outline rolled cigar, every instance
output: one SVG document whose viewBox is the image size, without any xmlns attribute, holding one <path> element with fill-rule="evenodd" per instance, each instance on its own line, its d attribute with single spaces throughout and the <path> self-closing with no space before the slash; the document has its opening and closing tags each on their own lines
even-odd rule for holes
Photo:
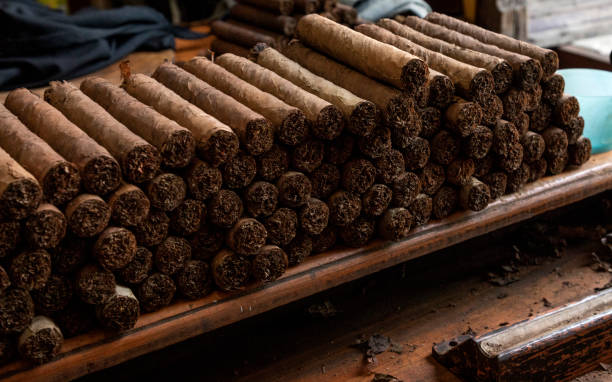
<svg viewBox="0 0 612 382">
<path fill-rule="evenodd" d="M 498 156 L 497 161 L 497 165 L 503 170 L 507 172 L 511 172 L 518 169 L 523 160 L 523 149 L 522 144 L 518 143 L 511 146 L 506 156 Z"/>
<path fill-rule="evenodd" d="M 392 200 L 392 190 L 386 184 L 373 184 L 362 196 L 362 210 L 363 214 L 370 217 L 374 217 L 382 215 L 388 208 Z"/>
<path fill-rule="evenodd" d="M 169 236 L 156 248 L 153 258 L 156 269 L 167 275 L 173 275 L 180 270 L 191 257 L 191 247 L 188 241 L 184 238 L 173 236 Z"/>
<path fill-rule="evenodd" d="M 568 139 L 568 144 L 576 144 L 577 140 L 581 137 L 584 130 L 584 121 L 583 117 L 579 116 L 571 120 L 570 124 L 560 127 L 566 132 Z"/>
<path fill-rule="evenodd" d="M 80 238 L 70 234 L 67 234 L 57 247 L 51 250 L 52 260 L 52 272 L 62 275 L 65 275 L 73 273 L 85 264 L 90 254 L 90 243 L 88 240 Z"/>
<path fill-rule="evenodd" d="M 165 212 L 157 209 L 151 209 L 147 218 L 140 224 L 134 228 L 134 233 L 139 245 L 148 246 L 153 246 L 162 242 L 168 234 L 169 224 L 169 218 Z"/>
<path fill-rule="evenodd" d="M 142 102 L 152 107 L 160 113 L 175 121 L 180 125 L 190 130 L 196 141 L 196 148 L 198 155 L 214 166 L 221 164 L 232 158 L 237 153 L 239 144 L 238 138 L 231 128 L 189 102 L 151 77 L 140 74 L 124 75 L 122 87 L 130 94 Z"/>
<path fill-rule="evenodd" d="M 128 330 L 134 327 L 140 315 L 140 311 L 139 302 L 130 288 L 118 285 L 115 285 L 115 294 L 102 304 L 96 307 L 96 314 L 99 321 L 104 327 L 119 331 L 123 331 Z"/>
<path fill-rule="evenodd" d="M 532 89 L 525 90 L 527 101 L 525 108 L 525 110 L 529 112 L 535 110 L 539 105 L 541 101 L 542 97 L 543 90 L 540 84 L 536 84 Z"/>
<path fill-rule="evenodd" d="M 31 251 L 26 251 L 19 254 L 12 259 L 9 270 L 11 285 L 16 288 L 21 288 L 29 291 L 43 287 L 47 281 L 51 273 L 51 258 L 48 252 L 44 248 Z"/>
<path fill-rule="evenodd" d="M 188 299 L 198 299 L 210 293 L 213 288 L 213 282 L 209 264 L 201 260 L 188 260 L 183 268 L 178 273 L 176 277 L 176 285 L 179 292 Z"/>
<path fill-rule="evenodd" d="M 428 78 L 426 94 L 421 95 L 427 99 L 426 105 L 422 105 L 423 107 L 427 105 L 442 109 L 446 108 L 451 103 L 455 90 L 455 86 L 451 78 L 444 74 L 430 68 Z"/>
<path fill-rule="evenodd" d="M 104 230 L 108 224 L 111 216 L 111 211 L 108 205 L 99 196 L 88 194 L 81 194 L 67 204 L 65 211 L 68 226 L 73 233 L 80 237 L 92 237 L 98 234 Z"/>
<path fill-rule="evenodd" d="M 544 102 L 539 105 L 537 109 L 532 112 L 530 116 L 530 129 L 537 132 L 541 132 L 542 131 L 549 126 L 552 120 L 552 116 L 553 108 L 549 104 Z"/>
<path fill-rule="evenodd" d="M 414 105 L 410 98 L 399 90 L 379 82 L 314 50 L 307 47 L 297 40 L 292 40 L 283 51 L 285 55 L 313 73 L 326 79 L 360 97 L 374 103 L 383 113 L 385 120 L 390 128 L 406 131 L 415 131 L 418 127 L 414 117 Z"/>
<path fill-rule="evenodd" d="M 108 205 L 111 211 L 111 219 L 120 226 L 136 226 L 146 219 L 150 209 L 150 202 L 145 193 L 137 186 L 130 184 L 124 183 L 108 198 Z"/>
<path fill-rule="evenodd" d="M 17 247 L 19 243 L 21 234 L 21 225 L 18 221 L 8 220 L 4 221 L 0 220 L 0 259 L 9 257 Z"/>
<path fill-rule="evenodd" d="M 159 113 L 154 109 L 140 102 L 123 89 L 100 77 L 89 77 L 82 82 L 80 86 L 81 91 L 101 106 L 126 127 L 158 149 L 163 164 L 168 167 L 177 168 L 186 166 L 194 156 L 196 143 L 191 131 Z"/>
<path fill-rule="evenodd" d="M 219 65 L 258 88 L 279 98 L 288 104 L 294 106 L 303 111 L 306 117 L 310 121 L 312 131 L 315 137 L 328 140 L 336 137 L 341 133 L 343 126 L 342 114 L 340 110 L 329 102 L 299 87 L 290 81 L 280 76 L 273 71 L 252 62 L 247 59 L 230 54 L 226 54 L 214 61 Z"/>
<path fill-rule="evenodd" d="M 360 214 L 362 207 L 361 199 L 358 195 L 343 190 L 339 190 L 332 194 L 329 199 L 328 203 L 330 214 L 329 223 L 342 227 L 351 224 Z"/>
<path fill-rule="evenodd" d="M 214 258 L 211 264 L 212 274 L 217 287 L 225 291 L 231 291 L 240 290 L 244 288 L 250 277 L 251 273 L 251 260 L 246 256 L 237 254 L 227 249 L 222 249 Z"/>
<path fill-rule="evenodd" d="M 548 164 L 546 158 L 542 158 L 534 162 L 530 163 L 529 162 L 530 170 L 530 177 L 529 182 L 533 182 L 545 176 L 548 168 Z"/>
<path fill-rule="evenodd" d="M 508 119 L 510 119 L 519 113 L 523 112 L 527 109 L 527 105 L 528 101 L 527 92 L 516 88 L 511 88 L 510 90 L 501 96 L 504 111 L 503 116 Z"/>
<path fill-rule="evenodd" d="M 489 186 L 490 194 L 490 200 L 494 200 L 500 197 L 506 193 L 508 177 L 506 173 L 500 171 L 498 172 L 492 172 L 486 175 L 482 178 L 483 182 Z"/>
<path fill-rule="evenodd" d="M 472 177 L 469 182 L 462 186 L 459 192 L 459 202 L 462 208 L 466 210 L 477 211 L 483 210 L 489 203 L 491 198 L 489 186 L 475 178 Z"/>
<path fill-rule="evenodd" d="M 286 150 L 275 144 L 269 151 L 257 157 L 257 175 L 266 181 L 274 181 L 287 171 L 289 167 L 289 156 Z"/>
<path fill-rule="evenodd" d="M 356 9 L 350 5 L 344 4 L 339 2 L 335 4 L 335 5 L 331 12 L 335 15 L 337 19 L 341 21 L 341 22 L 350 26 L 357 24 L 358 14 Z"/>
<path fill-rule="evenodd" d="M 323 11 L 326 12 L 331 12 L 338 4 L 338 0 L 323 0 Z"/>
<path fill-rule="evenodd" d="M 295 238 L 288 244 L 283 248 L 287 256 L 289 266 L 294 266 L 299 264 L 303 262 L 307 257 L 311 255 L 312 251 L 313 245 L 312 239 L 307 235 L 303 234 L 302 232 L 298 232 Z"/>
<path fill-rule="evenodd" d="M 298 217 L 295 211 L 287 208 L 280 208 L 264 221 L 267 234 L 268 242 L 279 246 L 286 246 L 293 240 L 296 235 L 298 222 Z"/>
<path fill-rule="evenodd" d="M 367 137 L 358 137 L 358 147 L 363 154 L 372 159 L 377 159 L 389 151 L 392 147 L 391 132 L 389 128 L 379 125 L 378 124 Z"/>
<path fill-rule="evenodd" d="M 146 186 L 146 191 L 150 201 L 150 205 L 155 208 L 165 211 L 172 211 L 182 203 L 186 196 L 187 190 L 186 184 L 182 177 L 171 173 L 162 173 L 151 180 Z"/>
<path fill-rule="evenodd" d="M 173 280 L 167 275 L 160 273 L 154 273 L 145 279 L 138 287 L 137 294 L 141 309 L 146 312 L 151 312 L 156 311 L 170 304 L 176 291 L 176 286 Z"/>
<path fill-rule="evenodd" d="M 384 19 L 377 24 L 379 25 L 369 24 L 357 25 L 356 30 L 379 41 L 386 43 L 422 59 L 431 68 L 448 76 L 455 86 L 457 91 L 464 97 L 480 102 L 494 93 L 494 82 L 493 77 L 488 70 L 467 64 L 431 50 L 425 48 L 395 33 L 400 32 L 403 26 L 395 21 L 390 19 Z M 392 32 L 384 28 L 390 28 L 394 31 Z"/>
<path fill-rule="evenodd" d="M 8 274 L 2 266 L 0 264 L 0 294 L 4 292 L 11 284 L 10 278 Z"/>
<path fill-rule="evenodd" d="M 44 199 L 54 204 L 62 205 L 77 195 L 80 185 L 80 177 L 77 167 L 63 158 L 42 139 L 26 127 L 19 119 L 0 104 L 0 117 L 3 127 L 0 131 L 0 146 L 27 171 L 31 173 L 38 181 L 42 189 Z"/>
<path fill-rule="evenodd" d="M 256 31 L 252 29 L 244 28 L 240 26 L 228 23 L 224 21 L 218 20 L 211 23 L 211 32 L 219 39 L 245 47 L 250 47 L 260 42 L 269 44 L 271 46 L 276 46 L 276 40 L 270 36 Z M 219 52 L 212 50 L 221 55 L 232 54 L 227 52 Z"/>
<path fill-rule="evenodd" d="M 464 138 L 472 134 L 482 119 L 483 112 L 481 107 L 477 103 L 466 101 L 458 97 L 453 100 L 453 103 L 445 110 L 445 118 L 447 122 L 447 126 L 449 127 L 460 136 Z"/>
<path fill-rule="evenodd" d="M 42 191 L 38 182 L 33 175 L 28 172 L 5 151 L 0 148 L 0 162 L 2 165 L 0 171 L 0 215 L 6 219 L 15 220 L 23 219 L 33 212 L 38 206 L 42 198 Z"/>
<path fill-rule="evenodd" d="M 414 17 L 406 17 L 404 23 L 414 29 L 431 37 L 443 40 L 458 46 L 494 56 L 504 59 L 512 65 L 514 82 L 518 84 L 523 88 L 530 88 L 540 81 L 542 77 L 542 67 L 539 61 L 525 55 L 505 50 L 493 44 L 487 44 L 473 37 L 433 23 L 431 20 L 427 20 Z"/>
<path fill-rule="evenodd" d="M 398 207 L 400 208 L 394 208 L 388 209 L 380 219 L 378 227 L 378 231 L 381 237 L 387 240 L 398 241 L 406 238 L 409 234 L 413 219 L 412 215 L 408 209 Z"/>
<path fill-rule="evenodd" d="M 464 186 L 469 184 L 475 171 L 475 164 L 473 159 L 469 158 L 466 159 L 462 158 L 458 158 L 449 164 L 446 170 L 446 179 L 448 183 L 458 186 Z"/>
<path fill-rule="evenodd" d="M 186 170 L 183 177 L 186 183 L 189 193 L 194 199 L 203 201 L 208 199 L 219 191 L 222 185 L 222 175 L 219 169 L 212 166 L 206 162 L 195 159 Z"/>
<path fill-rule="evenodd" d="M 273 184 L 262 181 L 253 183 L 245 192 L 244 199 L 246 209 L 250 215 L 256 218 L 260 217 L 269 216 L 275 211 L 278 203 L 278 189 Z"/>
<path fill-rule="evenodd" d="M 279 191 L 279 203 L 288 207 L 298 207 L 304 204 L 310 197 L 312 189 L 312 185 L 309 179 L 302 173 L 293 171 L 289 171 L 281 176 L 278 180 L 276 184 Z"/>
<path fill-rule="evenodd" d="M 567 94 L 563 94 L 559 99 L 556 104 L 553 111 L 553 115 L 554 121 L 561 125 L 568 125 L 572 120 L 578 116 L 580 109 L 578 101 L 575 97 Z"/>
<path fill-rule="evenodd" d="M 147 278 L 151 272 L 153 267 L 153 255 L 147 248 L 138 246 L 136 250 L 133 259 L 123 268 L 118 271 L 118 275 L 124 283 L 133 284 L 139 284 Z"/>
<path fill-rule="evenodd" d="M 291 36 L 288 37 L 281 33 L 278 33 L 269 29 L 256 26 L 252 23 L 239 21 L 232 18 L 228 18 L 224 20 L 229 24 L 245 28 L 256 32 L 265 35 L 272 37 L 276 42 L 276 44 L 280 46 L 284 46 L 288 41 Z"/>
<path fill-rule="evenodd" d="M 18 288 L 9 288 L 0 295 L 0 332 L 4 334 L 14 334 L 21 333 L 30 323 L 34 316 L 34 303 L 28 291 Z"/>
<path fill-rule="evenodd" d="M 506 193 L 513 193 L 519 191 L 529 180 L 531 176 L 530 167 L 527 163 L 523 162 L 516 170 L 507 174 L 507 182 Z"/>
<path fill-rule="evenodd" d="M 311 198 L 300 208 L 299 215 L 299 221 L 301 229 L 308 235 L 318 235 L 328 226 L 330 211 L 328 205 L 324 202 L 315 198 Z"/>
<path fill-rule="evenodd" d="M 320 10 L 322 1 L 318 0 L 294 0 L 294 10 L 295 10 L 303 14 L 317 13 Z"/>
<path fill-rule="evenodd" d="M 544 153 L 546 145 L 545 146 L 545 141 L 541 135 L 535 132 L 529 131 L 521 138 L 521 144 L 523 147 L 523 161 L 527 163 L 531 163 L 537 161 L 541 158 Z"/>
<path fill-rule="evenodd" d="M 217 38 L 211 42 L 211 46 L 210 51 L 217 57 L 227 54 L 231 54 L 242 57 L 249 57 L 249 49 L 240 45 L 234 43 L 220 38 Z"/>
<path fill-rule="evenodd" d="M 53 82 L 45 92 L 45 100 L 63 113 L 71 121 L 108 150 L 119 161 L 123 175 L 129 182 L 140 183 L 152 179 L 159 168 L 161 161 L 160 153 L 155 147 L 131 131 L 124 125 L 115 119 L 101 106 L 96 103 L 73 85 L 69 83 Z"/>
<path fill-rule="evenodd" d="M 93 249 L 93 255 L 101 266 L 107 270 L 114 271 L 121 269 L 131 262 L 135 254 L 137 245 L 136 238 L 132 232 L 124 228 L 116 227 L 109 227 L 102 232 L 95 242 Z"/>
<path fill-rule="evenodd" d="M 426 16 L 427 20 L 473 37 L 487 44 L 495 45 L 506 50 L 526 55 L 540 62 L 545 75 L 543 76 L 548 77 L 555 73 L 559 65 L 559 61 L 557 53 L 552 50 L 539 47 L 539 46 L 515 39 L 511 37 L 485 29 L 476 25 L 436 12 L 432 12 Z"/>
<path fill-rule="evenodd" d="M 375 231 L 375 222 L 364 217 L 359 217 L 349 225 L 340 228 L 339 233 L 343 241 L 347 246 L 356 248 L 364 246 L 374 237 Z"/>
<path fill-rule="evenodd" d="M 112 273 L 96 265 L 89 264 L 80 269 L 76 275 L 75 286 L 75 290 L 80 299 L 87 304 L 96 305 L 101 304 L 108 300 L 115 293 L 115 277 Z"/>
<path fill-rule="evenodd" d="M 63 213 L 51 204 L 45 203 L 39 206 L 25 221 L 24 230 L 24 236 L 27 241 L 29 246 L 36 248 L 42 248 L 46 249 L 56 247 L 66 234 L 67 224 L 67 220 Z"/>
<path fill-rule="evenodd" d="M 306 173 L 310 173 L 320 166 L 324 158 L 325 150 L 325 145 L 322 141 L 315 139 L 309 139 L 297 145 L 291 152 L 291 163 L 293 168 Z"/>
<path fill-rule="evenodd" d="M 89 332 L 96 326 L 94 310 L 92 306 L 88 305 L 77 300 L 73 300 L 65 309 L 55 314 L 53 317 L 56 323 L 60 328 L 65 338 L 69 338 Z"/>
<path fill-rule="evenodd" d="M 546 155 L 547 163 L 547 170 L 551 175 L 555 175 L 559 174 L 564 171 L 569 161 L 569 156 L 567 151 L 564 151 L 559 154 L 555 155 Z"/>
<path fill-rule="evenodd" d="M 493 143 L 492 150 L 497 154 L 501 156 L 507 156 L 510 151 L 512 147 L 514 147 L 518 144 L 520 140 L 520 136 L 514 124 L 508 121 L 504 120 L 498 120 L 493 129 Z"/>
<path fill-rule="evenodd" d="M 209 260 L 221 249 L 224 244 L 225 238 L 225 233 L 222 229 L 207 223 L 203 223 L 200 228 L 200 230 L 190 237 L 190 244 L 192 248 L 192 258 L 199 260 Z"/>
<path fill-rule="evenodd" d="M 0 335 L 0 365 L 4 365 L 8 363 L 13 360 L 17 352 L 15 342 L 12 336 L 4 335 Z"/>
<path fill-rule="evenodd" d="M 520 112 L 508 121 L 512 122 L 514 124 L 520 137 L 522 138 L 529 129 L 529 125 L 530 117 L 527 113 L 523 112 Z"/>
<path fill-rule="evenodd" d="M 389 19 L 382 19 L 377 23 L 381 26 L 428 49 L 445 55 L 459 61 L 478 67 L 483 68 L 491 72 L 494 79 L 495 93 L 499 94 L 503 93 L 508 89 L 512 82 L 512 66 L 504 59 L 469 49 L 464 49 L 445 41 L 428 36 L 413 29 L 406 25 L 400 24 L 410 24 L 405 20 L 391 23 Z M 409 16 L 406 18 L 412 18 L 416 16 Z"/>
<path fill-rule="evenodd" d="M 231 127 L 239 138 L 241 144 L 251 155 L 259 155 L 269 150 L 273 143 L 273 128 L 264 117 L 250 109 L 231 97 L 225 94 L 188 72 L 170 63 L 164 63 L 158 67 L 153 76 L 157 80 L 187 100 L 200 108 L 205 112 L 213 116 Z"/>
<path fill-rule="evenodd" d="M 342 113 L 348 122 L 346 128 L 356 135 L 365 136 L 371 133 L 376 124 L 376 106 L 371 102 L 357 96 L 345 89 L 315 74 L 286 57 L 274 49 L 264 44 L 257 44 L 252 50 L 252 59 L 258 64 L 272 71 L 290 81 L 301 88 L 335 105 Z M 340 132 L 336 131 L 334 137 Z"/>
<path fill-rule="evenodd" d="M 254 218 L 242 218 L 230 229 L 227 235 L 227 243 L 228 247 L 238 254 L 245 255 L 253 255 L 266 243 L 267 233 L 265 226 Z"/>
<path fill-rule="evenodd" d="M 542 100 L 549 102 L 551 104 L 556 104 L 559 99 L 564 95 L 565 83 L 563 76 L 559 74 L 554 74 L 547 79 L 543 79 L 541 83 L 542 89 Z"/>
<path fill-rule="evenodd" d="M 421 190 L 421 185 L 419 177 L 414 173 L 410 172 L 406 172 L 395 179 L 391 187 L 393 192 L 392 202 L 393 206 L 407 208 L 414 200 Z"/>
<path fill-rule="evenodd" d="M 321 253 L 329 250 L 333 248 L 336 243 L 337 239 L 337 230 L 335 227 L 329 226 L 323 230 L 321 234 L 315 235 L 311 237 L 313 245 L 312 249 L 312 253 L 315 254 Z"/>
<path fill-rule="evenodd" d="M 421 121 L 422 128 L 420 136 L 426 139 L 430 139 L 438 132 L 440 128 L 441 114 L 440 110 L 434 107 L 426 107 L 418 110 Z"/>
<path fill-rule="evenodd" d="M 480 178 L 492 171 L 494 164 L 494 156 L 490 153 L 480 160 L 475 162 L 475 169 L 474 176 L 478 178 Z"/>
<path fill-rule="evenodd" d="M 343 170 L 342 179 L 342 184 L 345 189 L 350 192 L 360 194 L 364 193 L 373 184 L 376 179 L 376 169 L 372 163 L 365 159 L 356 159 L 346 163 Z"/>
<path fill-rule="evenodd" d="M 502 118 L 503 114 L 503 102 L 499 96 L 492 95 L 481 102 L 482 116 L 482 123 L 490 126 L 495 124 L 498 119 Z M 528 116 L 523 113 L 527 118 L 528 121 Z"/>
<path fill-rule="evenodd" d="M 546 148 L 545 151 L 547 155 L 552 156 L 558 156 L 563 152 L 567 151 L 568 145 L 568 138 L 566 133 L 561 129 L 557 127 L 551 126 L 542 132 L 542 138 L 544 139 Z"/>
<path fill-rule="evenodd" d="M 592 147 L 590 139 L 586 137 L 580 137 L 576 142 L 576 143 L 568 146 L 568 164 L 574 166 L 580 166 L 587 162 L 590 159 Z"/>
<path fill-rule="evenodd" d="M 335 191 L 339 188 L 341 177 L 340 171 L 337 166 L 326 163 L 323 164 L 312 173 L 311 173 L 309 178 L 312 185 L 312 190 L 311 195 L 316 198 L 323 199 L 327 198 Z"/>
<path fill-rule="evenodd" d="M 461 145 L 463 153 L 468 157 L 474 159 L 483 159 L 489 152 L 493 143 L 493 132 L 487 127 L 479 125 L 474 130 L 472 134 L 466 138 L 463 139 Z"/>
<path fill-rule="evenodd" d="M 286 270 L 288 266 L 288 258 L 285 252 L 279 247 L 271 245 L 266 245 L 259 249 L 257 253 L 254 256 L 252 262 L 252 274 L 255 281 L 265 283 L 273 281 L 280 277 Z"/>
<path fill-rule="evenodd" d="M 460 141 L 447 131 L 442 130 L 434 136 L 431 142 L 431 159 L 437 163 L 443 165 L 448 165 L 459 155 L 460 149 Z"/>
<path fill-rule="evenodd" d="M 222 228 L 230 228 L 236 223 L 242 214 L 243 210 L 243 206 L 242 201 L 238 195 L 234 192 L 229 190 L 222 190 L 213 196 L 208 205 L 208 214 L 210 222 Z"/>
<path fill-rule="evenodd" d="M 243 152 L 239 152 L 232 160 L 225 163 L 221 168 L 223 183 L 226 187 L 234 189 L 247 187 L 252 182 L 256 175 L 257 171 L 257 164 L 254 157 Z"/>
<path fill-rule="evenodd" d="M 434 217 L 438 219 L 442 219 L 448 216 L 456 210 L 458 202 L 459 196 L 457 191 L 455 188 L 448 186 L 442 186 L 435 194 L 432 199 L 432 213 Z"/>
<path fill-rule="evenodd" d="M 55 357 L 59 352 L 63 344 L 64 339 L 61 331 L 57 325 L 48 317 L 39 315 L 33 318 L 31 322 L 20 335 L 18 341 L 18 350 L 22 358 L 27 360 L 36 364 L 41 364 L 47 362 Z"/>
<path fill-rule="evenodd" d="M 346 163 L 352 155 L 355 142 L 355 140 L 352 135 L 344 134 L 335 140 L 327 144 L 326 151 L 325 160 L 330 163 L 334 165 L 340 165 Z"/>
<path fill-rule="evenodd" d="M 181 67 L 211 85 L 267 118 L 273 125 L 278 138 L 282 143 L 293 146 L 303 141 L 307 134 L 306 117 L 300 109 L 289 105 L 271 94 L 264 92 L 218 65 L 203 57 L 195 57 Z"/>
<path fill-rule="evenodd" d="M 291 37 L 295 32 L 296 28 L 296 21 L 294 17 L 283 15 L 277 15 L 273 13 L 243 4 L 237 4 L 230 9 L 230 17 L 236 19 L 253 24 L 254 25 L 262 28 L 271 30 Z"/>
<path fill-rule="evenodd" d="M 376 177 L 377 181 L 387 184 L 392 183 L 394 179 L 403 173 L 406 169 L 404 155 L 398 150 L 391 149 L 377 159 L 374 163 L 376 171 Z M 404 152 L 409 153 L 411 149 L 409 149 Z M 428 142 L 427 144 L 427 152 L 429 149 Z M 415 140 L 421 138 L 415 137 Z"/>
<path fill-rule="evenodd" d="M 408 208 L 408 210 L 412 216 L 412 223 L 414 228 L 424 225 L 429 222 L 432 212 L 433 204 L 432 199 L 429 195 L 425 194 L 419 194 L 411 204 Z"/>
<path fill-rule="evenodd" d="M 121 173 L 119 165 L 109 152 L 71 122 L 59 111 L 26 89 L 16 89 L 7 96 L 5 103 L 6 107 L 20 119 L 31 131 L 37 135 L 56 151 L 60 155 L 68 161 L 72 162 L 78 169 L 83 187 L 89 192 L 102 195 L 108 193 L 119 186 Z M 57 183 L 59 188 L 69 190 L 69 195 L 73 195 L 74 181 L 58 182 L 64 177 L 56 173 L 52 178 Z M 62 197 L 64 204 L 67 197 Z M 77 191 L 78 193 L 78 182 L 76 182 Z M 44 180 L 43 185 L 48 182 Z"/>
<path fill-rule="evenodd" d="M 446 179 L 446 173 L 444 167 L 440 165 L 435 163 L 429 162 L 424 167 L 420 174 L 419 178 L 421 186 L 421 191 L 428 195 L 433 196 L 443 184 Z"/>
<path fill-rule="evenodd" d="M 366 37 L 359 33 L 316 14 L 312 14 L 302 17 L 299 21 L 297 27 L 297 35 L 302 42 L 358 70 L 366 75 L 380 80 L 389 84 L 409 91 L 412 95 L 425 84 L 428 72 L 427 65 L 420 59 L 406 52 L 402 52 L 398 49 L 391 49 L 385 44 Z M 362 54 L 356 56 L 354 52 L 361 52 Z"/>
</svg>

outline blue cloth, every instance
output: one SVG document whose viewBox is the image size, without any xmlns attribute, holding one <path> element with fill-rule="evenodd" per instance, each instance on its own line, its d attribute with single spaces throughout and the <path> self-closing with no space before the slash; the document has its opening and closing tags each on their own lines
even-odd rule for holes
<svg viewBox="0 0 612 382">
<path fill-rule="evenodd" d="M 39 4 L 32 0 L 0 0 L 0 90 L 8 90 L 19 87 L 37 87 L 47 85 L 49 81 L 79 77 L 111 65 L 132 52 L 140 50 L 154 51 L 174 48 L 174 37 L 189 38 L 202 38 L 204 35 L 171 25 L 162 14 L 148 7 L 125 7 L 109 10 L 85 9 L 73 15 L 68 15 Z"/>
</svg>

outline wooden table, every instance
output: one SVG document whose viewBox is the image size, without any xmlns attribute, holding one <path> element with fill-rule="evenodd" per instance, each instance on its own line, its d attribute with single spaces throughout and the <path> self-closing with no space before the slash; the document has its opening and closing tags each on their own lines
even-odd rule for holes
<svg viewBox="0 0 612 382">
<path fill-rule="evenodd" d="M 0 369 L 0 378 L 9 381 L 57 381 L 74 378 L 115 365 L 124 361 L 186 339 L 241 320 L 406 261 L 521 221 L 541 213 L 567 205 L 612 188 L 612 152 L 595 156 L 581 168 L 555 176 L 545 178 L 527 186 L 518 193 L 505 196 L 479 212 L 459 212 L 442 221 L 431 223 L 414 231 L 410 237 L 403 241 L 395 243 L 377 241 L 367 247 L 359 249 L 341 249 L 308 258 L 306 262 L 289 270 L 282 278 L 262 288 L 233 295 L 217 292 L 197 301 L 179 301 L 157 312 L 142 315 L 135 328 L 122 334 L 96 331 L 66 341 L 62 351 L 56 360 L 38 367 L 34 367 L 24 362 L 15 362 Z"/>
</svg>

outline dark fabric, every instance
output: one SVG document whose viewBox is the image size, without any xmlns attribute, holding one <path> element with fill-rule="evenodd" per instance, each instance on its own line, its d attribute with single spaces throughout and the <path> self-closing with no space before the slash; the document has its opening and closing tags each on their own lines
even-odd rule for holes
<svg viewBox="0 0 612 382">
<path fill-rule="evenodd" d="M 204 35 L 173 26 L 159 12 L 147 7 L 125 7 L 109 10 L 86 9 L 69 16 L 39 4 L 32 0 L 0 0 L 0 90 L 8 90 L 18 87 L 37 87 L 47 85 L 49 81 L 79 77 L 103 68 L 116 62 L 134 51 L 154 51 L 174 48 L 174 37 L 187 38 L 202 38 Z"/>
</svg>

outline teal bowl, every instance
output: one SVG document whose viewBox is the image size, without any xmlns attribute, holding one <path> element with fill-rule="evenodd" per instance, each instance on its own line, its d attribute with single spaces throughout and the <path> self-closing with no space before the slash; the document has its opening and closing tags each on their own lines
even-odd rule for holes
<svg viewBox="0 0 612 382">
<path fill-rule="evenodd" d="M 557 71 L 565 78 L 565 92 L 576 97 L 580 104 L 580 110 L 585 122 L 585 127 L 583 135 L 587 137 L 591 140 L 593 153 L 599 153 L 612 150 L 612 72 L 592 69 L 565 69 Z"/>
</svg>

